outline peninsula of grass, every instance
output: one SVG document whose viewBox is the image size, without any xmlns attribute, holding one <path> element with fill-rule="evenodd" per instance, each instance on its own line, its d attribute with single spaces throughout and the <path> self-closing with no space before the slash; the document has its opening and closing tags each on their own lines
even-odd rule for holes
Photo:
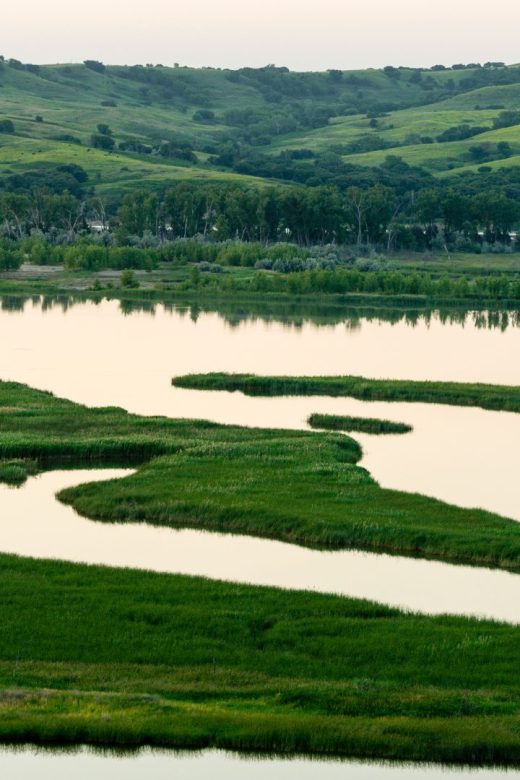
<svg viewBox="0 0 520 780">
<path fill-rule="evenodd" d="M 19 459 L 12 460 L 0 460 L 0 482 L 8 485 L 17 486 L 22 485 L 28 477 L 37 473 L 38 469 L 38 465 L 35 460 Z"/>
<path fill-rule="evenodd" d="M 520 412 L 520 386 L 493 385 L 478 383 L 464 383 L 431 381 L 372 379 L 355 376 L 317 376 L 313 377 L 263 376 L 247 374 L 206 373 L 175 377 L 172 381 L 173 385 L 180 388 L 240 392 L 252 396 L 312 396 L 350 397 L 366 401 L 390 401 L 432 403 L 437 404 L 478 407 L 488 410 Z"/>
<path fill-rule="evenodd" d="M 141 745 L 354 756 L 368 758 L 490 764 L 520 764 L 520 629 L 510 625 L 451 617 L 430 617 L 408 614 L 368 602 L 317 594 L 221 583 L 204 579 L 18 558 L 0 554 L 0 741 L 132 747 Z"/>
<path fill-rule="evenodd" d="M 88 518 L 109 522 L 146 522 L 152 525 L 236 533 L 275 539 L 319 549 L 358 549 L 402 554 L 520 571 L 520 523 L 487 512 L 458 508 L 427 497 L 381 488 L 365 469 L 358 466 L 362 448 L 345 434 L 241 428 L 200 421 L 135 416 L 115 407 L 91 409 L 18 384 L 0 382 L 0 459 L 28 458 L 36 461 L 38 470 L 92 466 L 138 466 L 136 473 L 125 478 L 64 489 L 58 496 Z"/>
<path fill-rule="evenodd" d="M 414 429 L 408 424 L 381 419 L 336 415 L 331 415 L 315 413 L 310 415 L 307 421 L 311 428 L 325 430 L 353 432 L 360 432 L 379 435 L 382 434 L 402 434 L 410 432 Z"/>
</svg>

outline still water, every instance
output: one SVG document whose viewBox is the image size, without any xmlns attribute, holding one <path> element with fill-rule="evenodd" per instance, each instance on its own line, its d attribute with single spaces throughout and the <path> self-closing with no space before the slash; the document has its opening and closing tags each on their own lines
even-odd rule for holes
<svg viewBox="0 0 520 780">
<path fill-rule="evenodd" d="M 20 489 L 0 486 L 0 551 L 37 558 L 56 558 L 73 562 L 152 570 L 158 572 L 194 575 L 242 583 L 321 592 L 367 599 L 426 614 L 455 614 L 490 618 L 520 624 L 520 576 L 503 571 L 450 565 L 444 563 L 351 551 L 322 552 L 276 541 L 245 536 L 170 529 L 142 524 L 115 524 L 96 522 L 80 517 L 73 509 L 58 502 L 54 494 L 61 489 L 83 482 L 121 477 L 130 472 L 121 470 L 91 471 L 54 471 L 32 478 Z"/>
<path fill-rule="evenodd" d="M 325 325 L 303 319 L 297 324 L 256 316 L 230 319 L 216 312 L 198 313 L 190 308 L 171 309 L 158 305 L 151 311 L 124 312 L 116 301 L 85 302 L 70 306 L 48 305 L 39 299 L 0 309 L 0 378 L 18 380 L 89 405 L 118 405 L 137 413 L 211 419 L 218 422 L 273 427 L 302 428 L 310 412 L 379 416 L 412 424 L 415 432 L 405 436 L 359 436 L 365 452 L 363 463 L 383 486 L 424 493 L 463 506 L 477 506 L 520 520 L 520 486 L 518 478 L 518 448 L 520 440 L 520 415 L 422 404 L 365 403 L 351 399 L 301 398 L 248 398 L 239 394 L 201 392 L 172 388 L 172 376 L 192 372 L 222 371 L 301 375 L 355 374 L 373 377 L 478 381 L 502 384 L 520 384 L 520 326 L 512 315 L 467 314 L 463 319 L 446 319 L 434 312 L 425 317 L 390 320 L 346 314 Z"/>
<path fill-rule="evenodd" d="M 434 312 L 426 318 L 387 320 L 357 315 L 322 324 L 303 319 L 297 324 L 259 317 L 232 317 L 233 322 L 217 313 L 155 306 L 153 311 L 123 312 L 117 302 L 86 303 L 65 308 L 36 301 L 0 309 L 0 378 L 21 381 L 88 405 L 118 405 L 136 413 L 205 418 L 225 423 L 301 428 L 311 412 L 380 416 L 413 424 L 413 434 L 387 437 L 359 436 L 364 449 L 364 464 L 384 486 L 425 493 L 465 506 L 480 506 L 520 520 L 518 454 L 520 415 L 416 404 L 364 403 L 349 399 L 296 398 L 256 399 L 228 393 L 206 393 L 171 388 L 171 376 L 192 372 L 227 371 L 273 374 L 356 374 L 374 377 L 520 383 L 520 328 L 505 315 L 469 315 L 462 321 L 446 321 Z M 291 588 L 307 588 L 368 598 L 423 612 L 482 615 L 520 623 L 520 578 L 507 573 L 353 552 L 316 552 L 273 541 L 135 525 L 114 525 L 89 522 L 55 500 L 55 491 L 85 480 L 125 477 L 126 471 L 96 472 L 52 472 L 30 480 L 19 491 L 0 487 L 0 550 L 25 555 L 192 574 Z M 215 777 L 287 780 L 313 778 L 357 780 L 401 780 L 475 777 L 484 780 L 504 775 L 520 779 L 520 771 L 473 770 L 347 762 L 242 758 L 220 752 L 180 754 L 149 750 L 130 755 L 100 754 L 84 749 L 73 753 L 45 752 L 29 748 L 0 750 L 0 776 L 16 780 L 108 779 L 207 780 Z"/>
<path fill-rule="evenodd" d="M 497 780 L 501 778 L 520 780 L 520 771 L 499 769 L 472 769 L 417 765 L 380 764 L 367 762 L 299 759 L 253 758 L 217 751 L 194 753 L 145 750 L 135 754 L 97 753 L 86 748 L 71 752 L 50 752 L 27 747 L 22 749 L 0 749 L 0 775 L 11 780 L 83 780 L 150 780 L 213 780 L 220 777 L 229 780 L 262 780 L 268 776 L 272 780 L 381 780 Z"/>
</svg>

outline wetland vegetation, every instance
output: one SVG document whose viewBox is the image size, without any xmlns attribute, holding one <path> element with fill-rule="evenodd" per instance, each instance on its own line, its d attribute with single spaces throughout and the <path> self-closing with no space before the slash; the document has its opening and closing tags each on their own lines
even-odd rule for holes
<svg viewBox="0 0 520 780">
<path fill-rule="evenodd" d="M 92 59 L 79 64 L 40 66 L 0 57 L 0 288 L 3 308 L 22 311 L 27 296 L 49 307 L 85 300 L 120 299 L 123 313 L 135 308 L 152 313 L 157 302 L 185 305 L 194 321 L 201 311 L 219 311 L 232 326 L 254 317 L 299 325 L 307 320 L 356 328 L 364 306 L 389 322 L 428 320 L 441 304 L 441 317 L 503 330 L 519 323 L 520 279 L 520 67 L 496 63 L 296 74 L 283 67 L 212 69 L 107 66 Z M 284 753 L 301 752 L 426 761 L 520 764 L 520 695 L 518 626 L 451 617 L 428 618 L 353 599 L 214 582 L 202 579 L 16 558 L 0 553 L 0 741 L 134 746 L 213 747 Z M 64 489 L 58 498 L 92 520 L 249 534 L 325 550 L 354 548 L 520 571 L 520 525 L 479 509 L 463 509 L 423 496 L 382 488 L 360 464 L 361 447 L 343 432 L 406 433 L 411 426 L 382 419 L 313 414 L 308 423 L 322 432 L 244 428 L 198 420 L 137 416 L 116 407 L 89 408 L 13 382 L 0 382 L 0 482 L 14 487 L 45 469 L 93 466 L 135 466 L 127 478 Z M 173 379 L 176 388 L 239 391 L 256 396 L 305 395 L 472 406 L 495 411 L 520 412 L 519 386 L 375 379 L 352 376 L 289 377 L 198 373 Z"/>
<path fill-rule="evenodd" d="M 346 416 L 342 415 L 331 415 L 315 413 L 309 416 L 308 421 L 310 427 L 316 429 L 345 431 L 348 432 L 361 432 L 373 434 L 402 434 L 411 432 L 414 429 L 408 424 L 374 418 Z"/>
<path fill-rule="evenodd" d="M 382 489 L 366 471 L 357 465 L 362 450 L 354 440 L 341 434 L 242 428 L 199 421 L 135 416 L 115 408 L 90 409 L 17 384 L 0 383 L 0 456 L 5 459 L 32 458 L 42 469 L 91 465 L 140 465 L 136 473 L 124 479 L 86 485 L 61 491 L 60 498 L 88 517 L 105 522 L 147 522 L 151 524 L 250 534 L 325 549 L 353 548 L 400 553 L 459 562 L 496 566 L 516 571 L 520 568 L 520 526 L 516 522 L 479 510 L 461 509 L 423 496 Z"/>
<path fill-rule="evenodd" d="M 312 753 L 475 764 L 519 762 L 518 727 L 520 690 L 518 627 L 454 617 L 427 618 L 353 599 L 214 582 L 202 579 L 33 560 L 0 555 L 2 602 L 0 642 L 0 739 L 11 742 L 68 743 L 127 746 L 218 747 L 261 752 Z"/>
<path fill-rule="evenodd" d="M 175 377 L 171 382 L 175 387 L 205 390 L 215 390 L 232 392 L 239 391 L 252 396 L 313 395 L 317 396 L 350 397 L 368 401 L 397 401 L 444 404 L 459 406 L 470 406 L 499 411 L 520 412 L 520 387 L 477 383 L 468 383 L 375 379 L 354 376 L 322 377 L 265 377 L 254 375 L 213 373 Z"/>
</svg>

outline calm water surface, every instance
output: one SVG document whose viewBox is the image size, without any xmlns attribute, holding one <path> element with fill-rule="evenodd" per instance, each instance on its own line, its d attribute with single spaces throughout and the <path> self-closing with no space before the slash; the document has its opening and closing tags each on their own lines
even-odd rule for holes
<svg viewBox="0 0 520 780">
<path fill-rule="evenodd" d="M 268 777 L 272 780 L 388 780 L 494 780 L 501 778 L 519 780 L 520 770 L 450 768 L 439 766 L 404 765 L 298 759 L 253 759 L 217 751 L 209 751 L 195 754 L 145 750 L 133 755 L 119 755 L 108 753 L 98 753 L 84 749 L 72 753 L 43 751 L 30 748 L 18 749 L 0 749 L 0 774 L 8 780 L 54 780 L 90 780 L 94 777 L 98 780 L 164 780 L 258 780 Z"/>
<path fill-rule="evenodd" d="M 300 327 L 253 318 L 232 326 L 216 313 L 200 314 L 156 306 L 154 313 L 123 313 L 117 302 L 85 303 L 65 310 L 33 302 L 15 311 L 6 306 L 0 313 L 0 378 L 24 382 L 89 405 L 118 405 L 137 413 L 206 418 L 225 423 L 301 428 L 311 411 L 376 416 L 412 423 L 415 432 L 405 436 L 358 436 L 364 448 L 364 464 L 384 486 L 420 492 L 466 506 L 480 506 L 520 520 L 518 465 L 520 415 L 416 404 L 364 403 L 349 399 L 296 398 L 255 399 L 229 393 L 213 394 L 171 388 L 171 376 L 192 372 L 227 371 L 301 375 L 358 374 L 373 377 L 449 380 L 520 384 L 520 327 L 482 328 L 482 316 L 468 317 L 465 323 L 445 323 L 437 315 L 416 324 L 368 319 L 325 325 L 304 322 Z M 321 553 L 272 541 L 137 525 L 108 525 L 85 520 L 55 500 L 54 491 L 82 481 L 124 476 L 125 471 L 52 472 L 31 480 L 19 491 L 0 486 L 0 550 L 25 555 L 210 576 L 215 578 L 324 591 L 364 597 L 424 612 L 483 615 L 520 623 L 520 578 L 506 573 L 352 552 Z M 128 756 L 90 752 L 54 753 L 25 748 L 0 750 L 0 775 L 11 780 L 87 780 L 137 780 L 143 778 L 197 780 L 271 777 L 275 780 L 317 778 L 369 780 L 512 777 L 520 779 L 520 772 L 296 760 L 250 760 L 219 752 L 188 754 L 147 751 Z"/>
<path fill-rule="evenodd" d="M 520 488 L 517 474 L 520 415 L 420 404 L 365 403 L 349 399 L 297 398 L 248 398 L 239 394 L 197 392 L 173 388 L 170 383 L 172 376 L 192 372 L 223 371 L 294 374 L 357 374 L 372 377 L 452 380 L 520 384 L 520 326 L 482 327 L 486 315 L 467 315 L 465 322 L 445 322 L 437 314 L 413 324 L 403 319 L 397 323 L 365 318 L 328 325 L 305 322 L 300 326 L 249 318 L 233 326 L 215 312 L 195 316 L 193 310 L 170 310 L 157 305 L 153 312 L 123 313 L 118 302 L 83 303 L 67 308 L 42 306 L 39 299 L 16 310 L 0 310 L 0 378 L 21 381 L 89 405 L 118 405 L 137 413 L 206 418 L 225 423 L 294 428 L 304 427 L 308 414 L 315 412 L 380 416 L 413 424 L 414 433 L 404 436 L 379 437 L 358 436 L 365 449 L 364 464 L 383 486 L 424 493 L 464 506 L 479 506 L 520 520 Z M 505 322 L 497 315 L 495 323 Z"/>
<path fill-rule="evenodd" d="M 503 571 L 448 565 L 443 563 L 351 551 L 322 552 L 275 541 L 243 536 L 170 529 L 142 524 L 113 524 L 90 521 L 77 515 L 73 509 L 58 502 L 53 495 L 60 489 L 87 481 L 121 477 L 130 472 L 119 470 L 101 471 L 63 471 L 49 472 L 29 480 L 23 488 L 15 489 L 0 485 L 0 551 L 38 558 L 56 558 L 79 563 L 88 563 L 209 577 L 213 579 L 294 589 L 305 589 L 373 600 L 393 606 L 429 614 L 446 613 L 490 618 L 520 624 L 520 577 Z"/>
</svg>

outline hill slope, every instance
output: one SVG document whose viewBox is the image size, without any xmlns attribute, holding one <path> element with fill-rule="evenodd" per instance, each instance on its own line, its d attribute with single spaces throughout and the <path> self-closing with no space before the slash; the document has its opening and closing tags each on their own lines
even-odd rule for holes
<svg viewBox="0 0 520 780">
<path fill-rule="evenodd" d="M 352 72 L 296 73 L 272 66 L 259 69 L 228 70 L 151 67 L 106 67 L 100 63 L 36 66 L 0 60 L 0 135 L 0 170 L 5 177 L 52 165 L 75 162 L 88 172 L 91 184 L 108 195 L 145 184 L 156 187 L 180 179 L 252 180 L 242 172 L 263 174 L 261 166 L 255 169 L 254 157 L 268 158 L 311 159 L 332 153 L 344 161 L 360 166 L 379 166 L 390 153 L 439 177 L 485 167 L 517 166 L 520 162 L 520 116 L 511 118 L 507 127 L 494 128 L 503 111 L 520 109 L 520 66 L 425 71 L 393 68 Z M 239 164 L 243 157 L 254 160 L 246 166 Z"/>
</svg>

